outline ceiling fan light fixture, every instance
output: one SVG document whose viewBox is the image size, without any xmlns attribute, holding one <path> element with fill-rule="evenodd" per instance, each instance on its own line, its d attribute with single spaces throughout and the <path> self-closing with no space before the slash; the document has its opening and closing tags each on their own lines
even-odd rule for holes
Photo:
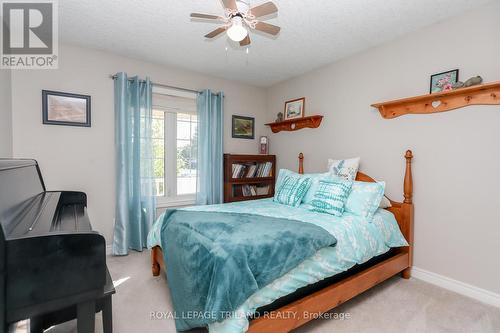
<svg viewBox="0 0 500 333">
<path fill-rule="evenodd" d="M 231 19 L 232 24 L 230 28 L 227 30 L 227 34 L 230 39 L 236 42 L 240 42 L 246 38 L 248 34 L 248 30 L 243 26 L 243 21 L 241 17 L 240 16 L 236 16 Z"/>
<path fill-rule="evenodd" d="M 191 18 L 203 19 L 205 20 L 220 21 L 223 25 L 205 35 L 207 39 L 213 39 L 225 33 L 226 33 L 229 39 L 239 44 L 240 47 L 247 47 L 251 44 L 250 31 L 256 30 L 272 36 L 277 36 L 281 28 L 272 24 L 266 23 L 261 21 L 268 19 L 268 15 L 274 14 L 278 12 L 277 6 L 270 0 L 260 5 L 254 7 L 250 7 L 249 0 L 222 0 L 222 4 L 224 9 L 224 16 L 220 16 L 211 14 L 195 13 L 191 13 Z"/>
</svg>

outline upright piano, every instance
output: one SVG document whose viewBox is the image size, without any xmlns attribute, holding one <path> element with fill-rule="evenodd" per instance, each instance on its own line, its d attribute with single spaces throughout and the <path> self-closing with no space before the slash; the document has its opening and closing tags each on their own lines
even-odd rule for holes
<svg viewBox="0 0 500 333">
<path fill-rule="evenodd" d="M 10 323 L 29 318 L 36 318 L 70 307 L 78 310 L 78 331 L 93 332 L 93 324 L 96 302 L 103 294 L 105 284 L 108 276 L 105 253 L 105 240 L 103 236 L 92 230 L 87 213 L 87 198 L 85 193 L 68 191 L 47 191 L 37 162 L 33 160 L 0 159 L 0 333 L 5 332 Z"/>
</svg>

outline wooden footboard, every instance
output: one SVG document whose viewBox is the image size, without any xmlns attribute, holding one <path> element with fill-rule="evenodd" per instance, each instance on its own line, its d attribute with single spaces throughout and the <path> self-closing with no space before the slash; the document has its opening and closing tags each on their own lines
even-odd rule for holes
<svg viewBox="0 0 500 333">
<path fill-rule="evenodd" d="M 249 329 L 246 333 L 285 333 L 297 328 L 318 316 L 336 307 L 389 278 L 397 274 L 407 267 L 408 259 L 408 253 L 400 253 L 396 255 L 360 272 L 299 300 L 274 311 L 272 315 L 264 316 L 252 321 Z"/>
<path fill-rule="evenodd" d="M 387 209 L 394 214 L 402 233 L 410 245 L 399 249 L 396 254 L 381 262 L 376 264 L 301 299 L 271 312 L 270 314 L 251 321 L 248 333 L 283 333 L 288 332 L 360 294 L 374 286 L 399 273 L 406 279 L 410 279 L 413 254 L 413 222 L 414 208 L 412 200 L 413 194 L 413 189 L 411 163 L 413 155 L 409 149 L 405 154 L 406 164 L 404 183 L 404 202 L 391 201 L 392 207 Z M 162 270 L 166 270 L 161 248 L 157 246 L 152 249 L 152 271 L 154 276 L 158 276 Z M 376 180 L 358 171 L 356 181 L 374 182 Z M 299 157 L 299 168 L 300 174 L 304 172 L 302 152 Z"/>
</svg>

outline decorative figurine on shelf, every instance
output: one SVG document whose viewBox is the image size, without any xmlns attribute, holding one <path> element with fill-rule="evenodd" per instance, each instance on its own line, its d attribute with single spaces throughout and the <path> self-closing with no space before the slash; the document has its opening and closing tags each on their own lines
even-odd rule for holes
<svg viewBox="0 0 500 333">
<path fill-rule="evenodd" d="M 460 81 L 459 81 L 455 83 L 454 83 L 452 87 L 454 90 L 459 89 L 464 87 L 464 82 Z"/>
<path fill-rule="evenodd" d="M 282 112 L 280 112 L 277 114 L 277 118 L 275 122 L 282 122 L 284 118 L 284 116 Z"/>
<path fill-rule="evenodd" d="M 481 84 L 483 81 L 483 80 L 481 76 L 475 76 L 477 77 L 473 77 L 464 82 L 459 81 L 452 85 L 454 90 L 457 89 L 469 87 Z"/>
<path fill-rule="evenodd" d="M 482 77 L 480 76 L 475 76 L 477 77 L 473 77 L 466 81 L 465 80 L 464 87 L 469 87 L 481 84 L 483 81 Z"/>
</svg>

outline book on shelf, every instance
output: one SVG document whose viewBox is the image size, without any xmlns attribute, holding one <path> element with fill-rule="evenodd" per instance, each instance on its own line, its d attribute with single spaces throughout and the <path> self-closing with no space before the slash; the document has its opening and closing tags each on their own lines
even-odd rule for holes
<svg viewBox="0 0 500 333">
<path fill-rule="evenodd" d="M 255 196 L 256 194 L 256 186 L 252 185 L 243 185 L 242 188 L 242 194 L 244 197 Z"/>
<path fill-rule="evenodd" d="M 255 176 L 256 171 L 257 169 L 257 165 L 253 164 L 249 166 L 249 169 L 246 175 L 246 178 L 254 178 Z"/>
<path fill-rule="evenodd" d="M 245 172 L 246 166 L 242 164 L 233 164 L 232 167 L 233 171 L 232 178 L 241 178 L 242 176 Z"/>
<path fill-rule="evenodd" d="M 268 195 L 270 190 L 270 185 L 265 185 L 263 186 L 257 186 L 256 189 L 256 195 L 260 196 L 263 195 Z"/>
<path fill-rule="evenodd" d="M 273 163 L 271 162 L 262 162 L 264 163 L 241 164 L 238 163 L 232 164 L 232 179 L 245 178 L 258 178 L 269 177 L 271 176 Z"/>
<path fill-rule="evenodd" d="M 245 197 L 260 196 L 269 194 L 270 186 L 268 185 L 261 186 L 255 185 L 235 185 L 233 188 L 233 196 L 236 197 L 241 197 L 241 196 Z"/>
</svg>

